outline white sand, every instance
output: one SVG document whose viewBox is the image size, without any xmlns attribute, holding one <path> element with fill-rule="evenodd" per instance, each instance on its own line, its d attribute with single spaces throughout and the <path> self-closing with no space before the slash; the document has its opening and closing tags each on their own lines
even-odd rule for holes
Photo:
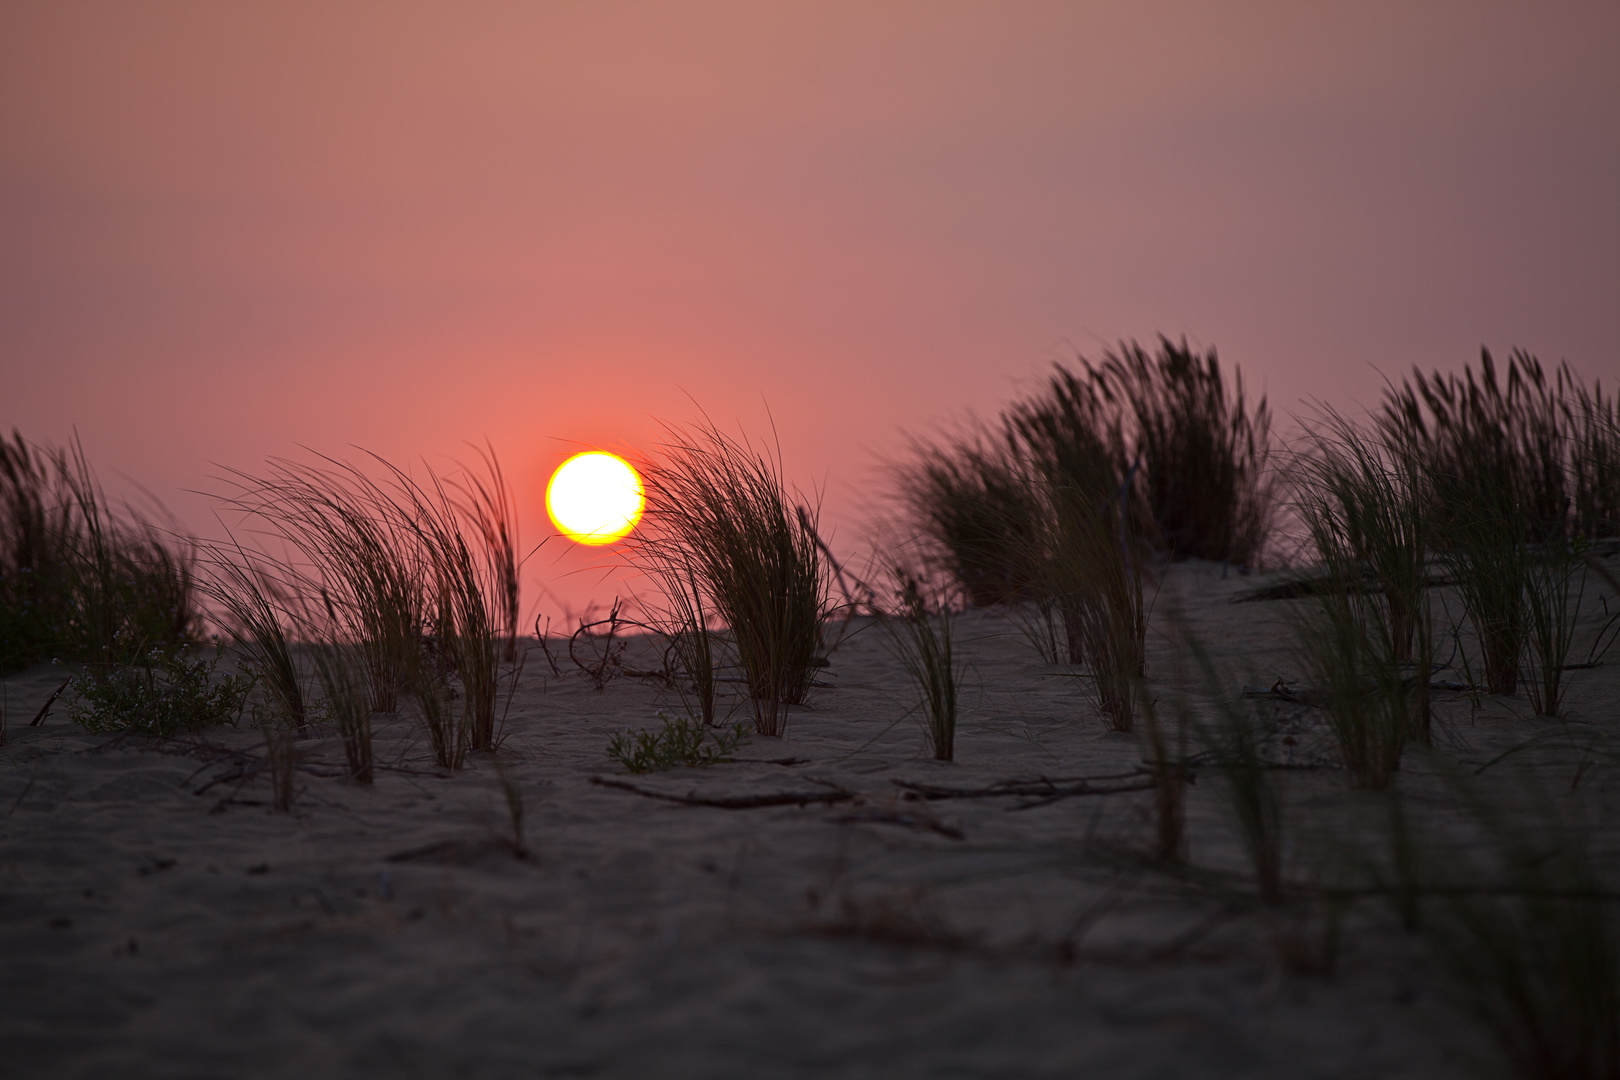
<svg viewBox="0 0 1620 1080">
<path fill-rule="evenodd" d="M 197 789 L 234 768 L 220 748 L 260 753 L 255 732 L 222 728 L 166 743 L 83 734 L 60 704 L 40 729 L 24 726 L 62 675 L 47 665 L 9 681 L 10 742 L 0 750 L 0 1076 L 775 1077 L 1441 1077 L 1478 1075 L 1466 1054 L 1490 1055 L 1489 1045 L 1451 1002 L 1435 964 L 1379 903 L 1359 906 L 1348 917 L 1343 955 L 1330 979 L 1288 971 L 1274 941 L 1304 916 L 1279 916 L 1248 901 L 1242 852 L 1211 768 L 1190 791 L 1188 854 L 1194 867 L 1240 872 L 1229 886 L 1184 881 L 1138 856 L 1153 840 L 1151 793 L 1070 798 L 1023 810 L 1017 798 L 904 801 L 895 780 L 968 787 L 1016 777 L 1127 774 L 1143 760 L 1138 738 L 1105 732 L 1078 679 L 1045 670 L 1001 617 L 977 612 L 960 623 L 975 668 L 953 765 L 927 761 L 903 676 L 873 629 L 843 643 L 811 708 L 794 712 L 787 740 L 753 739 L 736 764 L 628 778 L 603 753 L 612 731 L 655 725 L 664 696 L 628 677 L 595 692 L 577 672 L 553 679 L 536 651 L 506 722 L 504 753 L 520 783 L 533 859 L 519 860 L 501 842 L 511 831 L 491 759 L 476 755 L 461 774 L 439 777 L 409 720 L 379 720 L 378 759 L 417 771 L 382 771 L 374 788 L 302 772 L 293 813 L 272 812 L 267 778 Z M 1226 604 L 1258 581 L 1195 565 L 1174 571 L 1157 610 L 1181 595 L 1192 628 L 1229 668 L 1230 686 L 1288 675 L 1282 603 Z M 1543 728 L 1521 697 L 1472 715 L 1465 698 L 1441 705 L 1441 742 L 1450 757 L 1479 763 Z M 732 810 L 675 805 L 587 782 L 608 774 L 660 791 L 713 795 L 853 789 L 859 803 Z M 1370 808 L 1338 770 L 1279 772 L 1301 830 Z M 1579 720 L 1617 721 L 1620 655 L 1604 667 L 1571 673 L 1570 713 Z M 342 749 L 326 737 L 299 744 L 305 766 L 335 773 Z M 1153 635 L 1151 672 L 1167 704 L 1176 666 L 1164 637 Z M 1415 754 L 1403 766 L 1401 784 L 1424 799 L 1440 784 Z M 1612 767 L 1582 784 L 1615 821 Z M 1297 760 L 1310 760 L 1323 733 L 1301 709 Z M 1546 774 L 1567 782 L 1573 758 L 1542 754 Z"/>
</svg>

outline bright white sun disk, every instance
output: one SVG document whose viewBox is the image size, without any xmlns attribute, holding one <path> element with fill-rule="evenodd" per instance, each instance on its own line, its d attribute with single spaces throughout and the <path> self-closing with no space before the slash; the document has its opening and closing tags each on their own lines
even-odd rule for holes
<svg viewBox="0 0 1620 1080">
<path fill-rule="evenodd" d="M 572 456 L 555 471 L 548 485 L 546 497 L 548 512 L 559 530 L 570 539 L 582 544 L 599 545 L 613 542 L 628 534 L 638 522 L 644 506 L 644 490 L 640 477 L 626 461 L 607 452 L 593 451 Z"/>
</svg>

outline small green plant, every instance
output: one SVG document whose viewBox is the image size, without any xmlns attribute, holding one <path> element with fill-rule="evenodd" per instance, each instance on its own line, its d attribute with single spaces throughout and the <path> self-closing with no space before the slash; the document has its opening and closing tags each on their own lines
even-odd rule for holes
<svg viewBox="0 0 1620 1080">
<path fill-rule="evenodd" d="M 612 736 L 607 749 L 607 755 L 633 773 L 642 774 L 682 767 L 704 767 L 729 760 L 746 737 L 746 724 L 737 724 L 728 729 L 707 728 L 690 718 L 661 714 L 664 720 L 663 730 L 628 731 Z"/>
<path fill-rule="evenodd" d="M 169 651 L 152 649 L 140 664 L 92 666 L 76 678 L 70 712 L 73 721 L 95 733 L 126 731 L 158 736 L 238 721 L 253 681 L 251 676 L 237 674 L 215 677 L 215 668 L 224 651 L 218 648 L 212 657 L 197 656 L 188 645 Z"/>
</svg>

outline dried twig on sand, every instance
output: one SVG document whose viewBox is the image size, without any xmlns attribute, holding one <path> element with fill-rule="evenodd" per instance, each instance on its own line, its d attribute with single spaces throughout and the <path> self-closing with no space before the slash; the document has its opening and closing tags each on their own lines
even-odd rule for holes
<svg viewBox="0 0 1620 1080">
<path fill-rule="evenodd" d="M 1154 779 L 1144 770 L 1137 770 L 1130 773 L 1093 777 L 1013 779 L 975 788 L 954 788 L 897 780 L 892 783 L 908 792 L 927 800 L 965 798 L 990 798 L 1010 796 L 1037 799 L 1033 806 L 1069 797 L 1126 793 L 1153 789 Z"/>
<path fill-rule="evenodd" d="M 594 775 L 587 778 L 592 785 L 621 789 L 650 798 L 686 805 L 730 809 L 749 809 L 776 806 L 838 803 L 855 799 L 859 794 L 835 785 L 824 791 L 768 793 L 758 795 L 705 797 L 691 792 L 681 795 L 652 790 L 624 781 Z"/>
</svg>

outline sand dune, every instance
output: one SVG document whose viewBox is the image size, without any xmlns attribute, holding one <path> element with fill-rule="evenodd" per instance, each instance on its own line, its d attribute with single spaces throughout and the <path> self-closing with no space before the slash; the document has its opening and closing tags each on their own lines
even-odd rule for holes
<svg viewBox="0 0 1620 1080">
<path fill-rule="evenodd" d="M 1124 790 L 1144 757 L 1137 737 L 1106 732 L 1073 672 L 1043 667 L 1004 616 L 974 611 L 960 622 L 974 670 L 953 765 L 928 760 L 901 669 L 871 630 L 842 641 L 811 707 L 793 713 L 787 739 L 752 739 L 731 764 L 630 778 L 603 753 L 612 732 L 654 725 L 669 696 L 647 682 L 621 677 L 597 693 L 577 672 L 554 678 L 536 649 L 508 714 L 502 751 L 522 794 L 528 858 L 515 856 L 510 816 L 489 755 L 454 776 L 438 771 L 410 719 L 378 717 L 376 786 L 345 782 L 335 738 L 304 740 L 294 812 L 274 813 L 264 775 L 233 779 L 263 748 L 246 725 L 163 742 L 83 734 L 59 704 L 40 728 L 25 725 L 62 676 L 48 665 L 8 681 L 9 740 L 0 758 L 0 1076 L 775 1077 L 1435 1077 L 1475 1075 L 1491 1047 L 1455 1007 L 1435 965 L 1381 904 L 1348 909 L 1337 967 L 1327 978 L 1285 964 L 1291 934 L 1308 953 L 1322 929 L 1311 908 L 1267 911 L 1250 898 L 1241 845 L 1210 769 L 1189 789 L 1189 871 L 1169 872 L 1141 855 L 1152 841 L 1152 792 Z M 1176 605 L 1237 684 L 1289 676 L 1282 603 L 1228 604 L 1257 581 L 1192 564 L 1175 569 L 1158 597 L 1157 626 Z M 1476 715 L 1461 695 L 1444 695 L 1440 742 L 1449 759 L 1481 763 L 1545 727 L 1521 701 L 1490 702 Z M 1333 832 L 1372 806 L 1333 768 L 1283 770 L 1297 836 Z M 967 792 L 1003 781 L 1113 776 L 1101 795 L 914 798 L 918 786 Z M 1304 767 L 1332 757 L 1312 709 L 1261 703 L 1276 712 L 1277 749 Z M 1619 685 L 1615 665 L 1572 673 L 1571 716 L 1613 723 Z M 686 805 L 591 781 L 604 776 L 659 794 L 715 800 L 831 791 L 837 801 L 740 809 Z M 1179 669 L 1165 636 L 1149 635 L 1155 692 L 1170 701 Z M 1441 787 L 1422 757 L 1407 755 L 1400 783 L 1417 799 Z M 1604 772 L 1585 786 L 1593 806 L 1613 822 L 1615 782 Z M 1553 747 L 1532 760 L 1546 776 L 1568 782 L 1569 760 Z M 1290 877 L 1310 874 L 1304 839 Z"/>
</svg>

